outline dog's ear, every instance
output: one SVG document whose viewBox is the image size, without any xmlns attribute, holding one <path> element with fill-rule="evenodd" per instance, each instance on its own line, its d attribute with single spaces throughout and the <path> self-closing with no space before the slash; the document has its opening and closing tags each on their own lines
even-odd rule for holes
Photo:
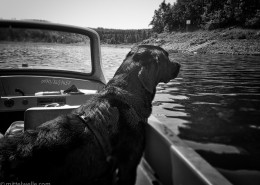
<svg viewBox="0 0 260 185">
<path fill-rule="evenodd" d="M 143 66 L 148 65 L 154 62 L 157 62 L 158 61 L 158 57 L 156 53 L 153 52 L 153 51 L 146 48 L 139 48 L 138 50 L 134 52 L 133 59 L 135 61 L 136 61 L 140 62 Z"/>
<path fill-rule="evenodd" d="M 148 66 L 142 66 L 142 67 L 138 74 L 138 77 L 140 81 L 146 90 L 150 92 L 150 93 L 154 93 L 154 88 L 155 88 L 157 84 L 156 83 L 156 78 L 157 74 L 155 74 L 156 72 L 155 65 L 150 65 Z"/>
<path fill-rule="evenodd" d="M 145 88 L 147 90 L 151 93 L 154 93 L 154 89 L 157 84 L 157 77 L 158 61 L 158 57 L 157 53 L 152 50 L 145 47 L 141 47 L 136 50 L 134 50 L 133 60 L 136 61 L 138 61 L 141 65 L 142 66 L 141 69 L 138 74 L 138 77 L 140 81 Z"/>
</svg>

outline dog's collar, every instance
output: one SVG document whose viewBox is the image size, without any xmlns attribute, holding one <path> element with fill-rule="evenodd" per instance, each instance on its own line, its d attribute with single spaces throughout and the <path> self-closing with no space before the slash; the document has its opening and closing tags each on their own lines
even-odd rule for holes
<svg viewBox="0 0 260 185">
<path fill-rule="evenodd" d="M 129 92 L 120 87 L 113 86 L 109 86 L 109 84 L 106 89 L 105 93 L 109 95 L 111 94 L 114 96 L 115 94 L 117 98 L 115 98 L 125 103 L 135 110 L 136 113 L 141 120 L 145 122 L 148 117 L 150 116 L 151 112 L 151 105 L 146 103 L 147 101 L 145 100 L 144 102 L 144 107 L 145 105 L 146 109 L 149 109 L 149 112 L 141 110 L 140 107 L 141 106 L 136 105 L 136 102 L 139 102 L 144 100 L 137 97 L 132 94 L 129 94 Z M 144 98 L 148 98 L 147 96 Z M 149 93 L 148 90 L 147 92 Z M 148 101 L 150 101 L 149 99 Z"/>
<path fill-rule="evenodd" d="M 110 162 L 111 158 L 112 148 L 110 143 L 108 139 L 110 139 L 109 138 L 105 136 L 103 138 L 101 135 L 93 126 L 91 123 L 91 119 L 83 114 L 77 114 L 78 117 L 83 121 L 86 126 L 94 136 L 96 139 L 100 147 L 103 151 L 105 155 L 107 163 L 108 162 Z"/>
</svg>

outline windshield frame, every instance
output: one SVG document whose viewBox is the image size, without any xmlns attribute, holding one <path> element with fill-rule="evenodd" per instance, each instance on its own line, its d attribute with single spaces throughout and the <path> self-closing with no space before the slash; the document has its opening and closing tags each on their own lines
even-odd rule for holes
<svg viewBox="0 0 260 185">
<path fill-rule="evenodd" d="M 24 29 L 37 29 L 55 31 L 59 31 L 72 33 L 81 34 L 89 37 L 90 41 L 90 45 L 91 63 L 92 69 L 90 73 L 87 73 L 72 71 L 63 70 L 47 69 L 0 69 L 0 76 L 15 75 L 27 75 L 48 76 L 58 76 L 58 77 L 62 76 L 71 78 L 90 79 L 97 80 L 105 83 L 105 79 L 103 74 L 101 61 L 100 50 L 100 39 L 98 34 L 94 30 L 87 28 L 78 27 L 69 25 L 58 24 L 46 22 L 27 21 L 5 20 L 0 20 L 0 28 L 13 28 Z"/>
</svg>

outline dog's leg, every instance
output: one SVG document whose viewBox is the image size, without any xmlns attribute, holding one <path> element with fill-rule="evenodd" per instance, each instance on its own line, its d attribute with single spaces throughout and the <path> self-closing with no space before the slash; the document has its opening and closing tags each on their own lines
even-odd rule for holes
<svg viewBox="0 0 260 185">
<path fill-rule="evenodd" d="M 136 152 L 136 153 L 132 153 L 132 155 L 124 159 L 124 161 L 119 163 L 119 166 L 118 183 L 116 184 L 121 185 L 134 185 L 136 181 L 136 175 L 137 177 L 136 171 L 137 173 L 137 168 L 141 160 L 143 154 L 144 146 L 144 137 L 142 136 L 137 138 L 139 138 L 139 140 L 137 141 L 132 141 L 131 146 L 132 147 L 134 147 L 134 149 Z M 127 148 L 128 146 L 130 149 L 129 145 L 125 147 Z M 131 151 L 133 152 L 133 150 Z"/>
<path fill-rule="evenodd" d="M 133 166 L 131 163 L 132 167 L 130 168 L 129 169 L 129 164 L 126 164 L 126 166 L 121 166 L 119 169 L 119 175 L 117 185 L 134 185 L 136 180 L 136 170 L 138 165 Z"/>
</svg>

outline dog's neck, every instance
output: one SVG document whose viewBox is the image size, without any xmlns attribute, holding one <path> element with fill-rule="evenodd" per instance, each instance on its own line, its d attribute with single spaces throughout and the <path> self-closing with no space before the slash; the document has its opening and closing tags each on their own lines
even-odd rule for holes
<svg viewBox="0 0 260 185">
<path fill-rule="evenodd" d="M 122 94 L 123 97 L 127 103 L 131 105 L 142 118 L 147 119 L 150 115 L 152 111 L 152 101 L 154 97 L 155 93 L 155 89 L 154 88 L 154 93 L 151 93 L 146 90 L 140 82 L 138 78 L 137 79 L 138 74 L 123 74 L 115 76 L 114 77 L 114 78 L 109 81 L 107 85 L 107 88 L 112 87 L 116 87 L 120 89 L 117 91 L 128 92 Z M 132 82 L 133 83 L 128 83 L 128 82 Z"/>
</svg>

